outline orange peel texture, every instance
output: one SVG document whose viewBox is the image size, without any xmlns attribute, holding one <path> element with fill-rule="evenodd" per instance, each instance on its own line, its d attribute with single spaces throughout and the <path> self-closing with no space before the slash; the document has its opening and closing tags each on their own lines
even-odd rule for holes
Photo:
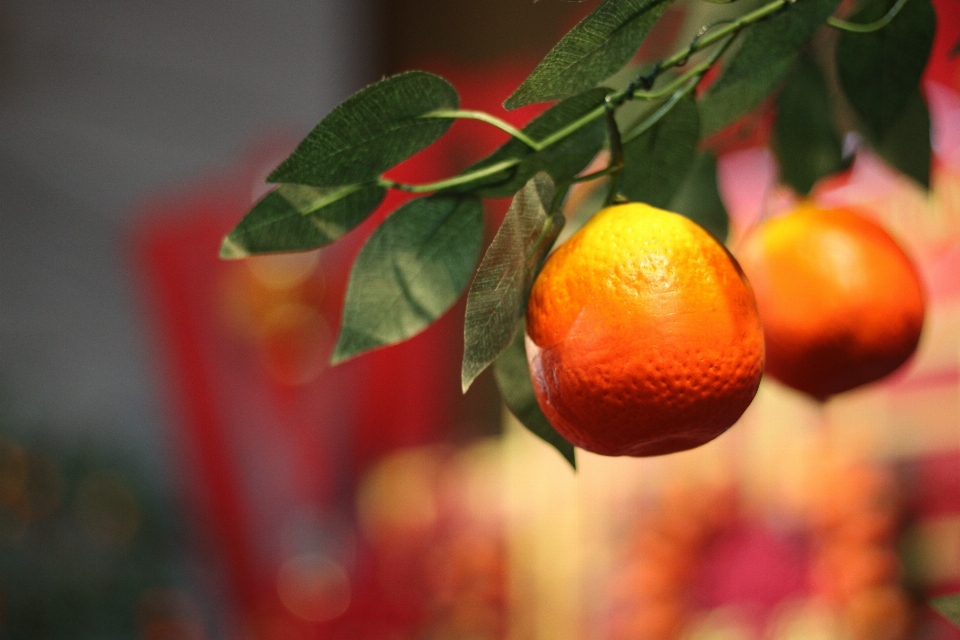
<svg viewBox="0 0 960 640">
<path fill-rule="evenodd" d="M 598 213 L 548 258 L 532 289 L 527 311 L 527 355 L 538 404 L 555 429 L 576 447 L 604 455 L 655 456 L 694 448 L 717 437 L 736 422 L 755 396 L 763 370 L 764 344 L 760 322 L 751 288 L 733 256 L 704 229 L 683 216 L 638 203 L 611 206 Z"/>
</svg>

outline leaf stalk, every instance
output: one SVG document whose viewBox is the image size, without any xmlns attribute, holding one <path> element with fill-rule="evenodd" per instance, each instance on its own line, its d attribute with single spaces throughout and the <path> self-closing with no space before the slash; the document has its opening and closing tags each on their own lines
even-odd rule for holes
<svg viewBox="0 0 960 640">
<path fill-rule="evenodd" d="M 907 0 L 898 0 L 883 17 L 873 22 L 861 24 L 851 22 L 831 16 L 827 20 L 827 24 L 832 27 L 845 31 L 856 33 L 868 33 L 877 31 L 887 26 L 906 4 Z"/>
</svg>

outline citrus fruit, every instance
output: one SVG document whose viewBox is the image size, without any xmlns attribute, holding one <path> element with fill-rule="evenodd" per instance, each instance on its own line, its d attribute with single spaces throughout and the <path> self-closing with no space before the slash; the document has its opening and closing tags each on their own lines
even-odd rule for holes
<svg viewBox="0 0 960 640">
<path fill-rule="evenodd" d="M 917 348 L 924 318 L 924 297 L 920 277 L 911 261 L 898 244 L 880 225 L 846 208 L 824 209 L 806 202 L 787 214 L 761 223 L 745 239 L 738 256 L 754 288 L 766 338 L 767 372 L 783 383 L 821 400 L 882 378 L 902 365 Z"/>
<path fill-rule="evenodd" d="M 605 207 L 548 258 L 532 289 L 527 311 L 527 352 L 534 389 L 540 407 L 557 432 L 579 448 L 605 455 L 653 456 L 691 449 L 716 437 L 733 425 L 753 399 L 762 374 L 764 354 L 762 331 L 751 288 L 733 257 L 707 232 L 688 218 L 643 204 L 635 203 Z"/>
</svg>

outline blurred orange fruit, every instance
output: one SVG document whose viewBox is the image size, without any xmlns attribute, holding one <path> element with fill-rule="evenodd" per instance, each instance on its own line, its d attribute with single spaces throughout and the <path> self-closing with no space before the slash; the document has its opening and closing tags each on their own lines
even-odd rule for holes
<svg viewBox="0 0 960 640">
<path fill-rule="evenodd" d="M 643 204 L 633 203 L 604 208 L 548 258 L 532 289 L 527 311 L 527 353 L 537 401 L 554 428 L 575 446 L 604 455 L 654 456 L 693 448 L 712 440 L 736 422 L 756 394 L 763 367 L 764 350 L 761 326 L 751 288 L 733 257 L 709 233 L 685 217 Z"/>
<path fill-rule="evenodd" d="M 914 265 L 894 239 L 880 225 L 847 209 L 822 209 L 805 202 L 786 215 L 763 222 L 746 237 L 738 255 L 754 289 L 766 337 L 767 372 L 781 382 L 821 400 L 884 377 L 902 365 L 916 349 L 923 324 L 925 305 L 921 282 Z"/>
</svg>

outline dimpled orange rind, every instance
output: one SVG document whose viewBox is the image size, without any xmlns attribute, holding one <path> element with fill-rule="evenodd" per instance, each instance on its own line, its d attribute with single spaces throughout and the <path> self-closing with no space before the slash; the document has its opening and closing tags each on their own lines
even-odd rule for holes
<svg viewBox="0 0 960 640">
<path fill-rule="evenodd" d="M 537 401 L 556 431 L 577 447 L 603 455 L 654 456 L 694 448 L 717 437 L 736 422 L 756 394 L 764 366 L 764 340 L 752 291 L 733 256 L 704 229 L 683 216 L 636 202 L 603 209 L 548 258 L 532 289 L 527 316 L 527 353 Z"/>
</svg>

